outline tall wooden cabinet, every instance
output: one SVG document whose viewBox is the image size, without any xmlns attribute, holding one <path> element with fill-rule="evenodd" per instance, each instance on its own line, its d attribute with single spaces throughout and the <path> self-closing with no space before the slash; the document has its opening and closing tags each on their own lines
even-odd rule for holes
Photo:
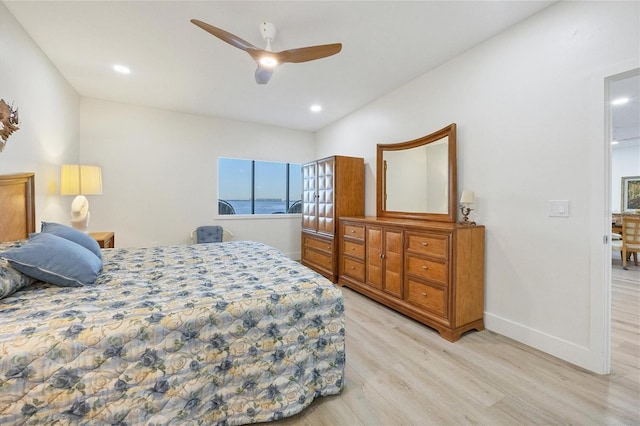
<svg viewBox="0 0 640 426">
<path fill-rule="evenodd" d="M 303 179 L 302 209 L 301 262 L 305 265 L 317 271 L 335 283 L 338 278 L 338 252 L 337 248 L 338 218 L 342 216 L 359 216 L 364 214 L 364 160 L 360 158 L 341 156 L 332 156 L 305 164 L 302 169 Z"/>
<path fill-rule="evenodd" d="M 437 330 L 441 336 L 450 341 L 457 341 L 463 333 L 472 329 L 483 330 L 484 292 L 484 226 L 466 226 L 453 223 L 372 217 L 342 217 L 339 237 L 341 250 L 340 260 L 339 283 L 355 290 Z"/>
</svg>

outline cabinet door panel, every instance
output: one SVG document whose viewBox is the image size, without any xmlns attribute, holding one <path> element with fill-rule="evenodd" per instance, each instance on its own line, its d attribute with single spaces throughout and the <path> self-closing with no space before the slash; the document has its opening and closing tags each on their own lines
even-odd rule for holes
<svg viewBox="0 0 640 426">
<path fill-rule="evenodd" d="M 334 170 L 334 160 L 330 158 L 318 162 L 318 186 L 317 190 L 318 218 L 318 231 L 334 235 L 335 231 L 334 204 L 334 181 L 335 177 Z"/>
<path fill-rule="evenodd" d="M 403 266 L 402 257 L 402 250 L 403 244 L 402 231 L 384 230 L 384 278 L 384 290 L 389 293 L 397 297 L 402 297 Z"/>
<path fill-rule="evenodd" d="M 375 227 L 366 227 L 366 256 L 367 260 L 366 269 L 366 283 L 378 289 L 382 289 L 383 273 L 382 264 L 383 266 L 382 253 L 382 229 Z"/>
<path fill-rule="evenodd" d="M 303 195 L 302 228 L 314 230 L 317 228 L 317 214 L 316 191 L 316 179 L 317 169 L 315 161 L 314 163 L 305 164 L 303 167 Z"/>
<path fill-rule="evenodd" d="M 335 232 L 335 225 L 333 205 L 332 203 L 318 203 L 318 231 L 323 233 L 334 234 Z"/>
</svg>

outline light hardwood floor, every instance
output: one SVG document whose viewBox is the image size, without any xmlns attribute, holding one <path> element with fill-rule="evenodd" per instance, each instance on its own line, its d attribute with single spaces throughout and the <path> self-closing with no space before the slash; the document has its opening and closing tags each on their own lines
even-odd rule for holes
<svg viewBox="0 0 640 426">
<path fill-rule="evenodd" d="M 612 371 L 610 375 L 596 375 L 546 354 L 489 331 L 467 333 L 459 342 L 450 343 L 439 337 L 436 332 L 344 287 L 347 339 L 346 387 L 341 395 L 319 398 L 300 414 L 272 424 L 283 425 L 434 425 L 467 424 L 498 425 L 551 425 L 562 424 L 585 425 L 640 425 L 640 267 L 630 266 L 628 271 L 623 271 L 619 260 L 613 260 L 612 305 Z"/>
</svg>

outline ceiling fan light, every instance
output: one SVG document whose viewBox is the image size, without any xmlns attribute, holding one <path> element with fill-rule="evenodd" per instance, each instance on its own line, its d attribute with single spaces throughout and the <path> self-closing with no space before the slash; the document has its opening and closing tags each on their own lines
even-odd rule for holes
<svg viewBox="0 0 640 426">
<path fill-rule="evenodd" d="M 273 68 L 278 65 L 278 62 L 274 57 L 270 56 L 267 56 L 260 58 L 259 63 L 264 67 L 269 68 Z"/>
<path fill-rule="evenodd" d="M 124 65 L 116 64 L 117 65 L 113 65 L 113 69 L 118 73 L 127 75 L 131 73 L 130 69 Z"/>
</svg>

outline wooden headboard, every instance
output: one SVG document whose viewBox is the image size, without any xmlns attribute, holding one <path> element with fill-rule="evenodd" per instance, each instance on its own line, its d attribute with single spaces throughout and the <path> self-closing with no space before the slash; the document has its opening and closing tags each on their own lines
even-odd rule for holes
<svg viewBox="0 0 640 426">
<path fill-rule="evenodd" d="M 21 174 L 0 175 L 0 242 L 11 241 L 27 238 L 29 234 L 35 232 L 35 204 L 34 173 L 19 173 Z"/>
</svg>

